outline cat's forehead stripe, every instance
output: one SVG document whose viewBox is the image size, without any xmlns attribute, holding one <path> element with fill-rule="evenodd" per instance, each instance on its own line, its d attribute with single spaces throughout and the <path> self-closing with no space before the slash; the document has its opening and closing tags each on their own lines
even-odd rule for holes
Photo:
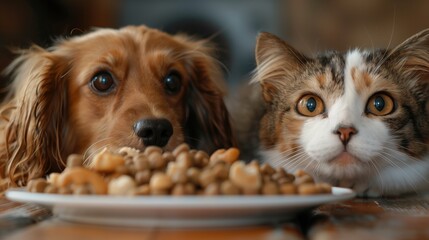
<svg viewBox="0 0 429 240">
<path fill-rule="evenodd" d="M 359 93 L 370 86 L 372 82 L 372 78 L 371 77 L 366 70 L 366 64 L 364 54 L 358 50 L 353 51 L 348 53 L 346 57 L 345 79 L 346 83 L 349 87 L 353 86 L 355 91 Z"/>
</svg>

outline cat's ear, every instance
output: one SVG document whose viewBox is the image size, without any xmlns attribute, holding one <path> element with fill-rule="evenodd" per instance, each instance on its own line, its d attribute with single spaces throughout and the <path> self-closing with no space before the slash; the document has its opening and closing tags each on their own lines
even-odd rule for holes
<svg viewBox="0 0 429 240">
<path fill-rule="evenodd" d="M 256 62 L 257 66 L 253 76 L 252 82 L 260 82 L 263 92 L 263 96 L 266 101 L 270 102 L 277 91 L 277 89 L 285 85 L 290 78 L 308 61 L 308 58 L 303 55 L 277 36 L 266 32 L 263 32 L 258 35 L 256 44 L 255 53 Z"/>
<path fill-rule="evenodd" d="M 429 28 L 416 34 L 405 41 L 397 47 L 390 52 L 389 60 L 393 67 L 402 73 L 404 73 L 406 77 L 405 79 L 417 79 L 416 83 L 421 91 L 421 97 L 426 98 L 426 110 L 429 114 L 429 48 Z"/>
</svg>

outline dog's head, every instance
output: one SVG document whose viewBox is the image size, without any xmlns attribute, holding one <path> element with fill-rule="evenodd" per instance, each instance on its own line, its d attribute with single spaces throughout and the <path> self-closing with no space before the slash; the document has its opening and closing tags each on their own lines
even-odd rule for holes
<svg viewBox="0 0 429 240">
<path fill-rule="evenodd" d="M 9 67 L 14 79 L 2 113 L 7 120 L 2 127 L 4 137 L 5 151 L 2 155 L 2 172 L 14 176 L 19 172 L 28 171 L 28 178 L 42 175 L 54 169 L 61 169 L 68 154 L 75 153 L 90 153 L 106 146 L 114 147 L 129 146 L 143 150 L 148 145 L 157 145 L 169 151 L 184 141 L 197 148 L 210 152 L 217 148 L 224 148 L 234 145 L 228 114 L 224 104 L 222 87 L 223 81 L 218 62 L 211 55 L 212 49 L 206 41 L 197 41 L 183 35 L 174 36 L 143 26 L 130 26 L 118 30 L 100 29 L 82 36 L 60 41 L 53 47 L 46 50 L 36 47 L 27 51 Z"/>
</svg>

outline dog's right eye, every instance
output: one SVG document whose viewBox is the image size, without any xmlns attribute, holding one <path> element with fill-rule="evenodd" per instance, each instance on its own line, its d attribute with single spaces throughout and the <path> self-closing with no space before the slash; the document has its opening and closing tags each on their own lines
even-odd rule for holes
<svg viewBox="0 0 429 240">
<path fill-rule="evenodd" d="M 115 86 L 115 82 L 113 78 L 110 73 L 104 72 L 99 72 L 101 73 L 97 73 L 92 79 L 90 83 L 90 85 L 93 91 L 97 92 L 95 93 L 105 94 L 109 93 L 113 90 Z"/>
</svg>

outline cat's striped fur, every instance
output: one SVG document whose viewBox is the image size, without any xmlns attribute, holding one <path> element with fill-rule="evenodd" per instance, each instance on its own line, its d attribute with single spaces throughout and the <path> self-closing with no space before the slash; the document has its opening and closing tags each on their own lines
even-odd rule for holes
<svg viewBox="0 0 429 240">
<path fill-rule="evenodd" d="M 316 179 L 329 182 L 334 185 L 353 188 L 361 195 L 371 196 L 396 195 L 411 192 L 420 192 L 429 187 L 429 28 L 410 38 L 393 50 L 364 50 L 356 49 L 343 53 L 331 51 L 311 58 L 305 56 L 274 35 L 262 32 L 258 37 L 256 52 L 257 67 L 252 81 L 260 85 L 264 108 L 260 122 L 259 135 L 260 152 L 263 160 L 275 165 L 284 167 L 290 171 L 301 168 L 311 172 Z"/>
</svg>

